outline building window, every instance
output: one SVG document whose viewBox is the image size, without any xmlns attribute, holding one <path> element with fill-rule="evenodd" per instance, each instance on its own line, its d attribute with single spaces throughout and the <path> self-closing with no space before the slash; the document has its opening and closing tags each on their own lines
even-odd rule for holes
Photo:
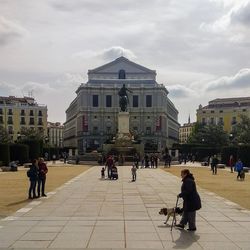
<svg viewBox="0 0 250 250">
<path fill-rule="evenodd" d="M 34 111 L 32 110 L 30 110 L 30 116 L 34 116 Z"/>
<path fill-rule="evenodd" d="M 146 95 L 146 107 L 152 107 L 152 95 Z"/>
<path fill-rule="evenodd" d="M 214 123 L 214 118 L 212 116 L 210 119 L 210 124 L 213 125 Z"/>
<path fill-rule="evenodd" d="M 201 112 L 205 114 L 206 112 L 207 111 L 203 111 Z"/>
<path fill-rule="evenodd" d="M 42 112 L 43 111 L 39 110 L 38 116 L 42 116 Z"/>
<path fill-rule="evenodd" d="M 13 124 L 13 121 L 12 116 L 9 116 L 8 119 L 8 124 Z"/>
<path fill-rule="evenodd" d="M 98 127 L 93 127 L 93 134 L 98 134 Z"/>
<path fill-rule="evenodd" d="M 211 113 L 214 113 L 214 110 L 212 110 Z"/>
<path fill-rule="evenodd" d="M 11 126 L 8 127 L 8 132 L 9 134 L 13 134 L 13 127 Z"/>
<path fill-rule="evenodd" d="M 3 110 L 1 108 L 0 110 L 0 114 L 2 115 L 3 114 Z"/>
<path fill-rule="evenodd" d="M 38 118 L 38 125 L 43 125 L 42 118 Z"/>
<path fill-rule="evenodd" d="M 97 95 L 93 95 L 93 101 L 92 99 L 93 103 L 93 107 L 98 107 L 99 105 L 99 101 L 98 97 L 100 96 Z"/>
<path fill-rule="evenodd" d="M 232 120 L 231 124 L 234 125 L 237 123 L 236 117 L 233 117 Z"/>
<path fill-rule="evenodd" d="M 220 117 L 219 120 L 219 125 L 224 125 L 223 117 Z"/>
<path fill-rule="evenodd" d="M 151 127 L 146 127 L 146 135 L 150 135 L 151 133 Z"/>
<path fill-rule="evenodd" d="M 241 110 L 244 112 L 246 112 L 246 109 Z"/>
<path fill-rule="evenodd" d="M 111 127 L 109 126 L 106 128 L 107 134 L 111 134 Z"/>
<path fill-rule="evenodd" d="M 4 117 L 0 116 L 0 124 L 3 124 L 3 118 Z"/>
<path fill-rule="evenodd" d="M 138 107 L 139 105 L 139 96 L 138 95 L 134 95 L 133 98 L 133 107 Z"/>
<path fill-rule="evenodd" d="M 202 118 L 202 124 L 205 125 L 206 123 L 206 122 L 205 118 Z"/>
<path fill-rule="evenodd" d="M 106 117 L 109 119 L 110 119 L 110 116 Z"/>
<path fill-rule="evenodd" d="M 150 116 L 148 116 L 147 119 L 150 119 Z"/>
<path fill-rule="evenodd" d="M 21 122 L 20 123 L 21 125 L 25 125 L 25 117 L 21 117 Z"/>
<path fill-rule="evenodd" d="M 126 79 L 126 74 L 125 69 L 124 71 L 123 69 L 119 71 L 119 77 L 118 75 L 119 79 Z"/>
<path fill-rule="evenodd" d="M 21 110 L 21 116 L 25 116 L 25 110 Z"/>
<path fill-rule="evenodd" d="M 223 110 L 220 110 L 219 113 L 223 113 Z"/>
<path fill-rule="evenodd" d="M 9 109 L 8 111 L 8 115 L 13 115 L 12 109 Z"/>
<path fill-rule="evenodd" d="M 133 127 L 133 131 L 137 133 L 138 131 L 138 127 Z"/>
<path fill-rule="evenodd" d="M 34 118 L 30 118 L 29 126 L 30 125 L 34 125 Z"/>
<path fill-rule="evenodd" d="M 107 95 L 106 98 L 106 107 L 112 107 L 112 96 L 111 95 Z"/>
</svg>

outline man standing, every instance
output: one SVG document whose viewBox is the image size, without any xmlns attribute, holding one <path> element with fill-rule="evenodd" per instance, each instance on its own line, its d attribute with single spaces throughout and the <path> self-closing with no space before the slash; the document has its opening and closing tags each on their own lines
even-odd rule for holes
<svg viewBox="0 0 250 250">
<path fill-rule="evenodd" d="M 45 193 L 45 189 L 46 175 L 48 171 L 48 169 L 46 165 L 46 163 L 45 163 L 43 158 L 40 158 L 38 164 L 38 190 L 37 188 L 38 197 L 40 197 L 40 193 L 42 193 L 42 196 L 44 197 L 48 196 Z"/>
<path fill-rule="evenodd" d="M 136 175 L 137 169 L 134 163 L 131 169 L 132 175 L 132 182 L 136 181 Z"/>
<path fill-rule="evenodd" d="M 114 161 L 111 155 L 110 155 L 107 160 L 105 165 L 107 168 L 108 174 L 108 178 L 111 179 L 112 172 L 112 168 L 114 165 Z"/>
<path fill-rule="evenodd" d="M 219 162 L 219 161 L 216 155 L 214 155 L 211 162 L 211 167 L 214 175 L 215 174 L 216 176 L 217 172 L 217 165 Z"/>
</svg>

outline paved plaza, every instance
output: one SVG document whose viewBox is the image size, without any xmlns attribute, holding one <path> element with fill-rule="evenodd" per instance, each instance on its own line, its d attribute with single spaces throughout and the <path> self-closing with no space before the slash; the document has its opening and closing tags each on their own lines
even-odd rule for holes
<svg viewBox="0 0 250 250">
<path fill-rule="evenodd" d="M 236 204 L 203 189 L 198 189 L 202 199 L 202 208 L 197 214 L 197 231 L 193 233 L 185 230 L 176 230 L 170 231 L 170 225 L 164 225 L 165 218 L 159 214 L 159 209 L 163 207 L 174 207 L 177 195 L 180 191 L 181 179 L 159 169 L 138 169 L 137 174 L 137 182 L 131 182 L 131 167 L 123 166 L 118 168 L 119 179 L 113 181 L 100 179 L 100 166 L 92 168 L 64 184 L 53 192 L 48 193 L 48 197 L 32 201 L 25 207 L 19 210 L 14 214 L 0 221 L 0 249 L 42 249 L 46 248 L 65 249 L 83 248 L 108 249 L 120 249 L 124 248 L 137 249 L 250 249 L 250 211 L 244 209 Z"/>
</svg>

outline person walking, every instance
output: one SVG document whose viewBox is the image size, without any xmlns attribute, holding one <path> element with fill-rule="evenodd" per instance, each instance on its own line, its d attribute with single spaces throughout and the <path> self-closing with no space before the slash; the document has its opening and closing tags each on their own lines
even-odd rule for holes
<svg viewBox="0 0 250 250">
<path fill-rule="evenodd" d="M 196 211 L 200 209 L 201 207 L 201 200 L 196 188 L 196 186 L 193 175 L 188 169 L 182 169 L 181 174 L 182 180 L 181 193 L 177 196 L 183 199 L 183 214 L 180 222 L 176 227 L 180 229 L 184 229 L 185 225 L 188 224 L 189 228 L 188 227 L 188 231 L 196 231 Z"/>
<path fill-rule="evenodd" d="M 45 194 L 45 190 L 46 176 L 48 172 L 48 169 L 46 163 L 45 163 L 43 158 L 40 158 L 38 164 L 38 190 L 37 188 L 38 197 L 40 197 L 40 194 L 44 197 L 48 196 Z"/>
<path fill-rule="evenodd" d="M 30 185 L 28 195 L 28 199 L 33 199 L 39 197 L 36 194 L 36 186 L 38 179 L 38 163 L 37 159 L 35 159 L 32 161 L 32 165 L 31 165 L 29 170 L 27 172 L 27 176 L 28 176 L 30 181 Z M 32 195 L 33 193 L 33 197 Z"/>
<path fill-rule="evenodd" d="M 107 173 L 108 171 L 107 175 L 108 173 L 108 178 L 111 179 L 112 172 L 112 168 L 114 165 L 114 161 L 111 155 L 107 158 L 107 160 L 105 165 L 105 169 L 107 166 Z"/>
<path fill-rule="evenodd" d="M 241 171 L 243 171 L 243 163 L 242 163 L 240 158 L 239 158 L 235 165 L 235 170 L 237 171 L 238 175 L 237 176 L 237 180 L 239 180 L 241 175 Z"/>
<path fill-rule="evenodd" d="M 217 173 L 217 166 L 219 162 L 219 161 L 216 155 L 214 155 L 211 162 L 212 174 L 216 175 Z"/>
<path fill-rule="evenodd" d="M 233 155 L 230 155 L 229 161 L 229 165 L 231 170 L 231 173 L 233 173 L 234 161 Z"/>
<path fill-rule="evenodd" d="M 134 163 L 131 169 L 132 175 L 132 182 L 135 182 L 136 180 L 137 174 L 136 176 L 137 169 Z"/>
</svg>

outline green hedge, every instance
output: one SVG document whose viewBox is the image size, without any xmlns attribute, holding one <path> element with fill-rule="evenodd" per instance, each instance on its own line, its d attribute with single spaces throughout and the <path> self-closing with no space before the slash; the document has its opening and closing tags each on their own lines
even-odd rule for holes
<svg viewBox="0 0 250 250">
<path fill-rule="evenodd" d="M 236 160 L 238 155 L 238 147 L 234 146 L 226 146 L 228 147 L 224 147 L 222 148 L 221 157 L 221 162 L 224 164 L 228 165 L 229 161 L 230 155 L 233 155 L 233 159 Z"/>
<path fill-rule="evenodd" d="M 240 147 L 239 145 L 238 154 L 238 158 L 240 158 L 243 163 L 245 167 L 250 167 L 250 145 L 241 145 Z"/>
<path fill-rule="evenodd" d="M 196 155 L 196 160 L 201 161 L 205 159 L 203 158 L 207 158 L 206 157 L 214 155 L 219 153 L 217 149 L 216 148 L 208 147 L 195 147 L 193 148 L 192 149 L 192 154 Z"/>
<path fill-rule="evenodd" d="M 11 161 L 19 161 L 20 164 L 22 164 L 28 161 L 29 159 L 29 146 L 24 144 L 11 144 L 10 147 L 10 157 Z"/>
<path fill-rule="evenodd" d="M 3 165 L 8 165 L 10 161 L 10 153 L 9 144 L 0 144 L 0 161 L 1 161 Z"/>
<path fill-rule="evenodd" d="M 30 161 L 34 159 L 36 159 L 42 156 L 43 142 L 40 140 L 26 140 L 22 141 L 22 143 L 28 145 L 29 149 L 29 159 Z"/>
</svg>

